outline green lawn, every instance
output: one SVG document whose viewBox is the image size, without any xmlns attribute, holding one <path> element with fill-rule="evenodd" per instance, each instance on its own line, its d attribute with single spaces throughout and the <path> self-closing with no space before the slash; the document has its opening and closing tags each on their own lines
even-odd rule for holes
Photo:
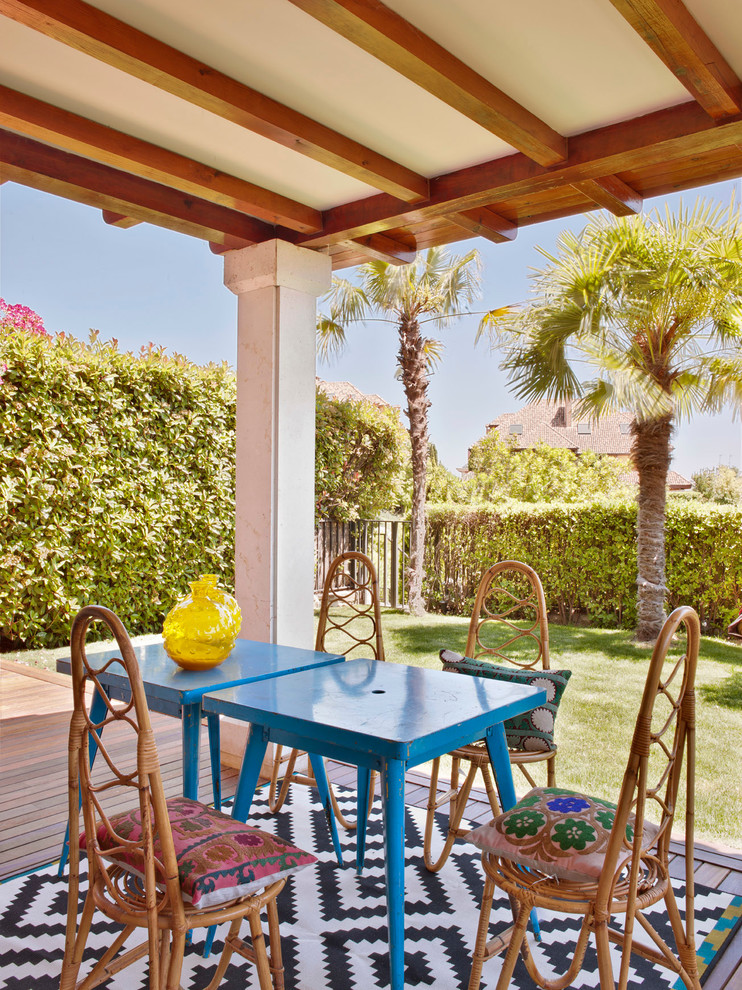
<svg viewBox="0 0 742 990">
<path fill-rule="evenodd" d="M 556 734 L 560 749 L 557 767 L 557 784 L 610 798 L 617 795 L 624 769 L 650 651 L 632 643 L 630 632 L 550 625 L 551 666 L 573 671 L 558 714 Z M 703 638 L 697 678 L 697 719 L 696 838 L 742 849 L 742 647 L 721 639 Z M 429 615 L 420 620 L 392 610 L 382 616 L 387 661 L 439 668 L 438 650 L 445 647 L 463 652 L 469 620 L 465 618 Z M 68 652 L 64 649 L 11 654 L 11 658 L 54 669 L 54 659 Z M 517 774 L 515 787 L 522 789 Z"/>
<path fill-rule="evenodd" d="M 550 625 L 551 667 L 573 671 L 557 717 L 556 735 L 559 746 L 557 784 L 610 798 L 617 796 L 626 763 L 632 733 L 651 651 L 631 642 L 631 632 Z M 742 648 L 722 639 L 702 638 L 697 678 L 696 838 L 742 849 Z M 469 619 L 434 615 L 418 619 L 389 610 L 382 615 L 386 660 L 440 669 L 438 650 L 445 647 L 464 652 Z M 516 789 L 528 789 L 525 780 L 516 774 Z M 676 831 L 682 831 L 682 820 L 677 820 Z"/>
</svg>

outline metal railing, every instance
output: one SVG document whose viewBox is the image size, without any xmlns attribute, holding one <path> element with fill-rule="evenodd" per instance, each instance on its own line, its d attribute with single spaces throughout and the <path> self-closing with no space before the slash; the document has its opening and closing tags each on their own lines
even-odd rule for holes
<svg viewBox="0 0 742 990">
<path fill-rule="evenodd" d="M 376 520 L 341 522 L 322 520 L 318 523 L 315 532 L 315 593 L 321 593 L 328 566 L 338 554 L 348 551 L 362 552 L 370 558 L 376 569 L 381 606 L 403 608 L 407 601 L 407 576 L 410 522 L 406 520 Z"/>
</svg>

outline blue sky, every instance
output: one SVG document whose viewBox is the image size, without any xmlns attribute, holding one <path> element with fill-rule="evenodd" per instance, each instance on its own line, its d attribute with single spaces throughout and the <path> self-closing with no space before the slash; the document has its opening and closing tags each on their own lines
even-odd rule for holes
<svg viewBox="0 0 742 990">
<path fill-rule="evenodd" d="M 150 341 L 199 363 L 236 360 L 236 299 L 223 285 L 223 260 L 211 253 L 206 242 L 144 224 L 125 230 L 105 225 L 98 210 L 8 182 L 0 188 L 0 295 L 9 303 L 23 303 L 40 314 L 49 332 L 61 330 L 86 340 L 91 327 L 100 331 L 102 340 L 118 339 L 120 349 L 136 352 Z M 431 381 L 430 434 L 444 464 L 452 470 L 466 463 L 467 448 L 484 433 L 486 425 L 496 414 L 517 409 L 522 403 L 508 391 L 504 374 L 498 369 L 499 357 L 482 344 L 474 345 L 478 317 L 469 317 L 431 336 L 440 336 L 446 345 L 443 362 Z M 528 271 L 542 262 L 536 246 L 551 250 L 561 229 L 582 229 L 584 216 L 521 228 L 515 241 L 501 246 L 481 240 L 461 242 L 461 252 L 476 244 L 484 261 L 481 310 L 528 298 Z M 349 380 L 365 392 L 375 392 L 396 405 L 404 406 L 401 386 L 395 379 L 397 340 L 393 325 L 372 323 L 352 330 L 345 353 L 330 365 L 318 365 L 318 374 L 327 380 Z M 687 477 L 698 469 L 730 463 L 742 468 L 742 424 L 730 412 L 714 417 L 701 417 L 677 428 L 673 467 Z M 683 193 L 683 202 L 692 203 L 699 194 L 728 205 L 733 193 L 742 201 L 741 179 Z M 646 208 L 678 204 L 679 195 L 647 201 Z"/>
</svg>

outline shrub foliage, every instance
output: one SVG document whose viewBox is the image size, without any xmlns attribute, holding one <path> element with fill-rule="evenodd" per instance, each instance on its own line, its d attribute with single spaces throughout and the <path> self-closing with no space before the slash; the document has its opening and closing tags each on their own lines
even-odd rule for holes
<svg viewBox="0 0 742 990">
<path fill-rule="evenodd" d="M 62 645 L 68 638 L 71 619 L 82 605 L 97 601 L 120 613 L 132 634 L 159 631 L 165 613 L 199 573 L 216 573 L 228 587 L 234 583 L 235 378 L 228 365 L 200 367 L 150 346 L 139 357 L 117 351 L 115 344 L 101 344 L 94 333 L 89 346 L 61 334 L 54 337 L 28 332 L 7 319 L 0 326 L 0 644 L 28 647 Z M 318 510 L 342 519 L 393 507 L 399 499 L 397 481 L 405 436 L 395 411 L 335 402 L 319 394 L 317 410 L 317 474 Z"/>
<path fill-rule="evenodd" d="M 549 609 L 567 622 L 578 614 L 587 616 L 597 625 L 634 625 L 636 617 L 636 504 L 629 500 L 598 500 L 587 503 L 510 503 L 497 507 L 432 506 L 429 513 L 429 528 L 426 549 L 426 580 L 429 608 L 463 614 L 470 612 L 481 573 L 495 561 L 507 559 L 523 560 L 535 568 L 542 580 Z M 669 499 L 666 532 L 667 562 L 667 607 L 690 603 L 698 610 L 707 632 L 722 632 L 737 613 L 742 595 L 742 508 Z"/>
<path fill-rule="evenodd" d="M 403 464 L 409 459 L 407 434 L 401 424 L 397 410 L 391 407 L 380 409 L 367 402 L 335 401 L 318 390 L 316 400 L 315 502 L 317 517 L 341 521 L 374 517 L 383 511 L 395 511 L 401 503 L 404 477 Z"/>
<path fill-rule="evenodd" d="M 226 366 L 198 367 L 151 349 L 139 359 L 93 340 L 90 348 L 68 337 L 48 339 L 23 333 L 0 335 L 0 354 L 6 366 L 0 391 L 0 635 L 7 642 L 31 646 L 58 645 L 68 639 L 70 620 L 81 605 L 95 601 L 120 612 L 132 634 L 157 630 L 166 611 L 200 572 L 216 573 L 228 584 L 233 583 L 234 527 L 235 379 Z"/>
</svg>

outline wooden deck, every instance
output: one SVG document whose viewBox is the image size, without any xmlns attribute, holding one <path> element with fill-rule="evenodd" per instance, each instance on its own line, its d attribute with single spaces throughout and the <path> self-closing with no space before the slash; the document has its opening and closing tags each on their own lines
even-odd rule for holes
<svg viewBox="0 0 742 990">
<path fill-rule="evenodd" d="M 67 765 L 67 737 L 72 701 L 69 677 L 0 659 L 0 880 L 57 860 L 67 822 L 66 789 Z M 742 853 L 700 844 L 696 846 L 695 875 L 698 883 L 742 896 Z M 181 733 L 177 720 L 153 713 L 152 717 L 167 795 L 181 794 Z M 742 930 L 707 980 L 703 990 L 740 990 L 742 986 Z M 423 808 L 427 800 L 427 779 L 424 774 L 414 770 L 407 777 L 406 802 Z M 329 763 L 330 778 L 337 783 L 355 787 L 355 767 Z M 234 793 L 237 771 L 223 766 L 222 787 L 225 797 Z M 211 793 L 208 754 L 204 751 L 200 770 L 202 794 Z M 483 793 L 469 815 L 474 821 L 487 820 L 490 811 Z M 684 872 L 683 848 L 675 842 L 671 872 L 681 877 Z M 115 753 L 115 744 L 109 737 L 107 742 Z"/>
</svg>

